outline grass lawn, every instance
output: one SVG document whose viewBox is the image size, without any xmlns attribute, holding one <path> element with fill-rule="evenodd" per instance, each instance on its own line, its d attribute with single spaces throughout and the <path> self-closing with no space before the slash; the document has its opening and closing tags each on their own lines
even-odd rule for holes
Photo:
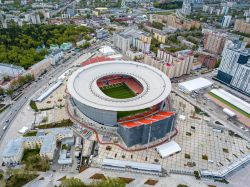
<svg viewBox="0 0 250 187">
<path fill-rule="evenodd" d="M 249 114 L 244 111 L 240 109 L 234 105 L 225 100 L 218 96 L 210 92 L 209 91 L 209 95 L 220 101 L 229 107 L 235 110 L 245 116 L 249 118 L 250 118 L 250 114 Z"/>
<path fill-rule="evenodd" d="M 65 120 L 64 120 L 54 123 L 52 123 L 41 125 L 36 126 L 36 128 L 41 129 L 55 128 L 64 127 L 69 127 L 73 125 L 73 122 L 69 119 Z"/>
<path fill-rule="evenodd" d="M 123 99 L 130 98 L 136 96 L 136 95 L 126 84 L 122 83 L 123 84 L 119 84 L 107 86 L 102 87 L 101 89 L 103 93 L 110 97 L 118 99 Z"/>
<path fill-rule="evenodd" d="M 7 109 L 10 105 L 10 104 L 6 105 L 5 105 L 1 107 L 0 108 L 0 113 Z"/>
<path fill-rule="evenodd" d="M 148 109 L 146 109 L 148 108 L 139 110 L 131 111 L 118 111 L 117 113 L 117 117 L 118 119 L 123 117 L 127 117 L 128 116 L 137 114 L 142 113 L 147 111 Z"/>
<path fill-rule="evenodd" d="M 37 132 L 38 131 L 30 131 L 26 133 L 22 136 L 25 137 L 36 136 Z"/>
<path fill-rule="evenodd" d="M 41 148 L 36 148 L 38 149 L 25 149 L 24 152 L 23 156 L 22 161 L 28 161 L 28 157 L 35 155 L 39 155 L 40 149 Z"/>
</svg>

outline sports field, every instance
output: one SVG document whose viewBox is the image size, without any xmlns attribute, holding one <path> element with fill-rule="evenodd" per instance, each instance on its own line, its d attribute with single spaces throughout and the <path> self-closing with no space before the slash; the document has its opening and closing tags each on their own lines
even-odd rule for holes
<svg viewBox="0 0 250 187">
<path fill-rule="evenodd" d="M 130 98 L 136 96 L 136 94 L 124 83 L 120 83 L 120 84 L 105 86 L 101 88 L 102 92 L 106 94 L 107 96 L 118 99 L 123 99 Z"/>
</svg>

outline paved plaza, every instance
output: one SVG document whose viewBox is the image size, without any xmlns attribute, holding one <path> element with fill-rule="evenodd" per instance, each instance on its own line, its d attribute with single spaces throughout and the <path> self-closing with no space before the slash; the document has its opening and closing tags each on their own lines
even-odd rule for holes
<svg viewBox="0 0 250 187">
<path fill-rule="evenodd" d="M 64 106 L 65 104 L 66 92 L 65 94 L 66 85 L 66 81 L 64 81 L 64 83 L 60 86 L 46 98 L 41 102 L 36 102 L 38 109 L 39 109 L 53 108 L 54 106 L 61 107 L 59 106 Z"/>
<path fill-rule="evenodd" d="M 187 118 L 185 120 L 177 119 L 177 124 L 178 134 L 172 139 L 179 144 L 182 149 L 181 152 L 167 158 L 162 159 L 154 149 L 150 149 L 136 152 L 126 152 L 118 147 L 116 146 L 112 146 L 111 150 L 106 150 L 107 145 L 100 145 L 99 152 L 99 156 L 95 158 L 94 163 L 97 165 L 101 165 L 103 158 L 110 158 L 147 163 L 160 163 L 162 167 L 168 170 L 172 169 L 181 170 L 190 170 L 192 171 L 200 169 L 207 169 L 213 171 L 226 167 L 245 155 L 250 153 L 250 149 L 248 147 L 248 142 L 242 138 L 230 135 L 228 131 L 224 130 L 221 132 L 214 130 L 213 121 L 202 120 L 210 118 L 196 114 L 194 116 L 194 107 L 179 97 L 172 94 L 173 103 L 173 107 L 179 107 L 179 114 L 183 115 Z"/>
</svg>

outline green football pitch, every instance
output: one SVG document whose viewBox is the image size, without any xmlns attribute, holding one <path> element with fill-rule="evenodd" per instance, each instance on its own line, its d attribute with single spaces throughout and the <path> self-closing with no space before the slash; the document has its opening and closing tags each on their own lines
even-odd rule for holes
<svg viewBox="0 0 250 187">
<path fill-rule="evenodd" d="M 130 98 L 136 96 L 136 95 L 126 84 L 122 83 L 119 84 L 106 86 L 105 86 L 101 88 L 102 92 L 106 94 L 107 96 L 118 99 L 123 99 Z"/>
</svg>

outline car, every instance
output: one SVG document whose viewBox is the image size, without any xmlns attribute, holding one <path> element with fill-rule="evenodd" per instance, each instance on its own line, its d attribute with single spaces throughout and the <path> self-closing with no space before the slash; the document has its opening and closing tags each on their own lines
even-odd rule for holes
<svg viewBox="0 0 250 187">
<path fill-rule="evenodd" d="M 7 126 L 6 124 L 3 128 L 4 132 L 6 130 Z"/>
<path fill-rule="evenodd" d="M 9 119 L 4 122 L 8 123 L 9 121 Z"/>
</svg>

